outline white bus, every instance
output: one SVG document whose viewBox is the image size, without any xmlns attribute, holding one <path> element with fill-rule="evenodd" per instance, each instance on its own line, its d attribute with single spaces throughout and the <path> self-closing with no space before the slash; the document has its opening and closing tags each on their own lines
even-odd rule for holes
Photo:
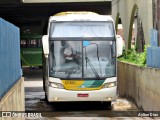
<svg viewBox="0 0 160 120">
<path fill-rule="evenodd" d="M 43 36 L 42 43 L 43 43 L 44 61 L 43 65 L 44 71 L 43 78 L 44 88 L 46 95 L 47 100 L 50 102 L 67 101 L 101 101 L 109 103 L 117 98 L 117 88 L 116 57 L 116 36 L 113 19 L 112 20 L 111 16 L 100 15 L 90 12 L 63 12 L 56 15 L 50 17 L 48 27 L 48 34 Z"/>
</svg>

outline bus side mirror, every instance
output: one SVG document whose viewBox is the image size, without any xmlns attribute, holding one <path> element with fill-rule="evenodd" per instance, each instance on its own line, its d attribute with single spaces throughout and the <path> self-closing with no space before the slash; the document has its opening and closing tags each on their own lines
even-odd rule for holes
<svg viewBox="0 0 160 120">
<path fill-rule="evenodd" d="M 117 49 L 117 57 L 121 56 L 123 52 L 124 41 L 123 40 L 121 36 L 120 35 L 116 35 L 116 43 L 117 47 L 116 45 Z"/>
<path fill-rule="evenodd" d="M 49 50 L 49 42 L 48 35 L 44 35 L 42 38 L 43 52 L 46 58 L 48 58 Z"/>
</svg>

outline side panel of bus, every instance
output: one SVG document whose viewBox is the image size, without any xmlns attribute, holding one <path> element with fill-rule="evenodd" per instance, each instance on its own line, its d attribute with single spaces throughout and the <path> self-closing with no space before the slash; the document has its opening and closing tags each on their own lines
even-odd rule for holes
<svg viewBox="0 0 160 120">
<path fill-rule="evenodd" d="M 22 66 L 42 66 L 42 47 L 41 36 L 27 35 L 22 35 L 21 38 L 21 62 Z"/>
</svg>

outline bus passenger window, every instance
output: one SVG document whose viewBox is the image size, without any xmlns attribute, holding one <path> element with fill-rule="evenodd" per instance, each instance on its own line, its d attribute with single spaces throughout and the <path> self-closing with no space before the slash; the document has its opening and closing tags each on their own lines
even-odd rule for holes
<svg viewBox="0 0 160 120">
<path fill-rule="evenodd" d="M 20 44 L 21 48 L 25 48 L 26 46 L 26 40 L 21 40 Z"/>
<path fill-rule="evenodd" d="M 30 46 L 30 40 L 26 40 L 26 48 L 29 48 Z"/>
<path fill-rule="evenodd" d="M 31 45 L 30 47 L 35 48 L 36 46 L 36 40 L 35 39 L 31 40 L 30 46 Z"/>
<path fill-rule="evenodd" d="M 37 39 L 36 41 L 37 43 L 37 47 L 40 48 L 42 47 L 42 43 L 41 39 Z"/>
</svg>

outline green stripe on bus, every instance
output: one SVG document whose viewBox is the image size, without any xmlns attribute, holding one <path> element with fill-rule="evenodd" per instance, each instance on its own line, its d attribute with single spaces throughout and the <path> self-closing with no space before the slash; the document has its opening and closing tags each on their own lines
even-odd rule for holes
<svg viewBox="0 0 160 120">
<path fill-rule="evenodd" d="M 96 80 L 84 80 L 83 84 L 80 86 L 78 87 L 84 86 L 88 88 L 90 88 L 90 87 L 94 82 Z"/>
<path fill-rule="evenodd" d="M 102 86 L 102 84 L 103 84 L 105 80 L 95 80 L 93 84 L 90 86 L 93 88 Z"/>
</svg>

